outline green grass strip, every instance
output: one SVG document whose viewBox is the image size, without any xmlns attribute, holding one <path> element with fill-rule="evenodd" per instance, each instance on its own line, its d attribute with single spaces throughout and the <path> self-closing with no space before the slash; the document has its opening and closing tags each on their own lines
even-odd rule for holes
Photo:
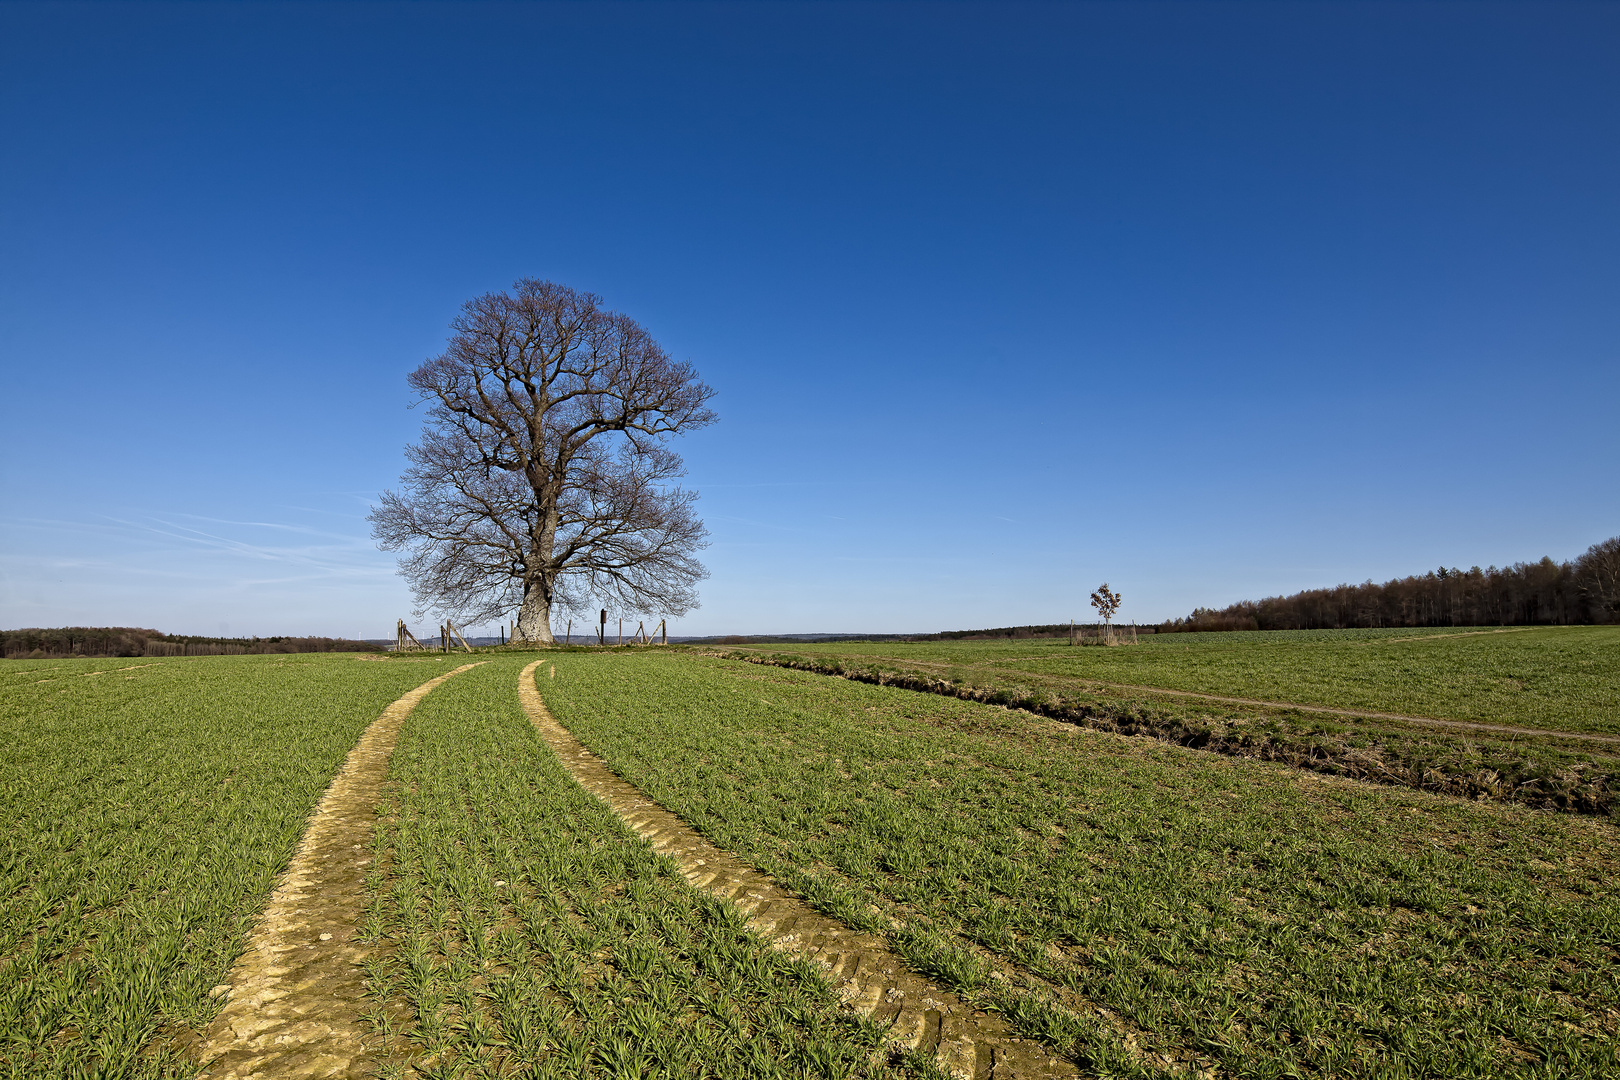
<svg viewBox="0 0 1620 1080">
<path fill-rule="evenodd" d="M 651 653 L 559 657 L 556 680 L 539 680 L 552 713 L 623 776 L 724 847 L 776 876 L 843 920 L 887 933 L 898 950 L 966 995 L 997 1006 L 1023 1028 L 1103 1073 L 1174 1076 L 1211 1068 L 1230 1076 L 1604 1077 L 1620 1074 L 1620 844 L 1610 823 L 1365 785 L 1079 729 L 988 706 L 717 659 Z"/>
<path fill-rule="evenodd" d="M 1620 758 L 1589 742 L 1524 734 L 1449 729 L 1378 718 L 1332 716 L 1301 709 L 1202 701 L 1149 691 L 1130 691 L 1057 675 L 1036 675 L 1007 663 L 942 666 L 900 659 L 873 660 L 808 653 L 742 650 L 726 652 L 726 657 L 1020 709 L 1107 732 L 1142 735 L 1210 752 L 1283 763 L 1314 771 L 1469 798 L 1517 802 L 1531 807 L 1610 816 L 1620 807 Z"/>
<path fill-rule="evenodd" d="M 40 661 L 29 667 L 5 666 L 0 684 L 0 807 L 4 808 L 4 844 L 0 851 L 0 1076 L 31 1080 L 52 1077 L 156 1077 L 194 1071 L 169 1038 L 206 1025 L 217 1010 L 207 991 L 222 980 L 319 797 L 364 728 L 393 700 L 446 665 L 356 662 L 352 657 L 299 656 L 158 660 Z"/>
<path fill-rule="evenodd" d="M 1620 625 L 1472 631 L 1468 629 L 1258 632 L 1147 635 L 1132 646 L 1077 648 L 1053 639 L 898 643 L 844 642 L 794 646 L 791 651 L 808 655 L 882 657 L 972 667 L 991 663 L 1007 670 L 1078 681 L 1091 680 L 1281 702 L 1570 731 L 1620 734 Z"/>
<path fill-rule="evenodd" d="M 842 1010 L 815 967 L 772 950 L 747 929 L 737 909 L 688 887 L 671 861 L 656 854 L 609 810 L 572 781 L 521 710 L 514 690 L 522 659 L 489 664 L 450 682 L 423 701 L 404 724 L 391 767 L 392 794 L 384 805 L 364 932 L 379 948 L 368 969 L 369 1016 L 381 1045 L 380 1076 L 392 1077 L 679 1078 L 796 1080 L 937 1075 L 927 1064 L 882 1053 L 882 1031 Z"/>
</svg>

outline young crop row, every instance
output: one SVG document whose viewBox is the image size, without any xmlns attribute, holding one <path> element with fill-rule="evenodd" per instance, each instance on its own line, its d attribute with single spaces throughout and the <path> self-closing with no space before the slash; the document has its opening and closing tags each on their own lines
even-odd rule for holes
<svg viewBox="0 0 1620 1080">
<path fill-rule="evenodd" d="M 804 655 L 976 667 L 988 665 L 1071 681 L 1089 680 L 1271 701 L 1570 731 L 1620 734 L 1620 625 L 1521 629 L 1254 632 L 1152 635 L 1127 648 L 1075 649 L 1060 641 L 840 642 L 795 646 L 792 651 Z"/>
<path fill-rule="evenodd" d="M 4 807 L 4 846 L 0 850 L 0 1078 L 159 1076 L 190 1070 L 166 1037 L 205 1025 L 216 1010 L 207 993 L 224 975 L 319 796 L 364 727 L 401 693 L 429 677 L 420 666 L 356 663 L 348 657 L 8 663 L 0 687 L 0 723 L 7 749 L 0 761 L 0 806 Z"/>
<path fill-rule="evenodd" d="M 1512 735 L 1427 729 L 1388 721 L 1331 717 L 1297 710 L 1224 705 L 1114 691 L 1062 676 L 1046 676 L 1000 665 L 922 666 L 902 660 L 857 661 L 811 654 L 730 652 L 728 658 L 1021 709 L 1055 719 L 1113 733 L 1146 736 L 1210 752 L 1282 763 L 1319 772 L 1464 797 L 1509 801 L 1540 808 L 1611 816 L 1620 802 L 1620 763 L 1614 756 L 1584 753 L 1567 743 Z"/>
<path fill-rule="evenodd" d="M 699 894 L 606 808 L 571 781 L 519 707 L 515 692 L 518 663 L 496 662 L 459 677 L 428 696 L 405 723 L 391 766 L 391 782 L 378 827 L 363 933 L 378 949 L 367 969 L 368 1019 L 375 1033 L 380 1076 L 634 1078 L 813 1078 L 930 1076 L 932 1066 L 886 1055 L 882 1031 L 843 1012 L 816 968 L 774 952 L 748 930 L 735 908 Z"/>
<path fill-rule="evenodd" d="M 915 964 L 1091 1068 L 1123 1075 L 1181 1075 L 1209 1068 L 1234 1076 L 1604 1077 L 1620 1072 L 1620 906 L 1615 889 L 1620 852 L 1609 823 L 1380 788 L 1074 728 L 1003 709 L 702 657 L 632 655 L 569 658 L 540 688 L 555 715 L 617 771 L 711 837 L 849 923 L 881 933 Z"/>
</svg>

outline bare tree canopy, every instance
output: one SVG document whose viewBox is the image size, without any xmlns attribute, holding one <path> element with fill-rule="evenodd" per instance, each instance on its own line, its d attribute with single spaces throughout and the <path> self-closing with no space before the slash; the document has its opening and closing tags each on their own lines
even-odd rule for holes
<svg viewBox="0 0 1620 1080">
<path fill-rule="evenodd" d="M 1587 600 L 1595 619 L 1620 620 L 1620 535 L 1591 546 L 1577 561 L 1575 569 L 1580 591 Z"/>
<path fill-rule="evenodd" d="M 1111 624 L 1112 617 L 1117 611 L 1122 601 L 1122 597 L 1117 593 L 1110 590 L 1109 586 L 1106 582 L 1090 595 L 1090 604 L 1096 608 L 1106 624 Z"/>
<path fill-rule="evenodd" d="M 697 606 L 696 583 L 707 575 L 694 554 L 706 545 L 707 531 L 692 510 L 696 494 L 672 482 L 683 473 L 682 459 L 667 446 L 668 437 L 708 425 L 717 418 L 707 405 L 714 393 L 687 363 L 676 363 L 635 320 L 601 308 L 601 297 L 549 282 L 521 278 L 510 293 L 490 293 L 464 303 L 445 352 L 411 372 L 408 383 L 430 406 L 421 439 L 405 451 L 409 463 L 399 492 L 385 492 L 369 517 L 381 548 L 408 551 L 400 566 L 423 609 L 453 614 L 472 624 L 503 618 L 517 608 L 517 639 L 550 643 L 552 608 L 581 612 L 596 598 L 619 610 L 680 615 Z"/>
</svg>

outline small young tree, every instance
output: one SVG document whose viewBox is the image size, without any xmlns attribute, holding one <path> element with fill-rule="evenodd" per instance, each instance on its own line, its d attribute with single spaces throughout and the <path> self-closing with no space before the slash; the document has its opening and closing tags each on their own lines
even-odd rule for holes
<svg viewBox="0 0 1620 1080">
<path fill-rule="evenodd" d="M 1106 582 L 1090 595 L 1090 604 L 1097 609 L 1104 622 L 1105 629 L 1104 633 L 1106 641 L 1112 641 L 1111 619 L 1119 608 L 1122 598 L 1118 593 L 1111 591 Z"/>
</svg>

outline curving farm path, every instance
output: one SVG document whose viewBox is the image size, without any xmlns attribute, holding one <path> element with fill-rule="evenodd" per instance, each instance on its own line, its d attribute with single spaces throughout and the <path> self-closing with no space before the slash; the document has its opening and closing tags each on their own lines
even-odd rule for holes
<svg viewBox="0 0 1620 1080">
<path fill-rule="evenodd" d="M 535 685 L 534 673 L 546 661 L 536 660 L 521 671 L 518 696 L 532 722 L 577 782 L 611 809 L 658 852 L 673 859 L 691 885 L 736 905 L 749 919 L 750 926 L 780 950 L 812 960 L 827 971 L 841 997 L 863 1015 L 889 1027 L 893 1040 L 905 1046 L 933 1054 L 941 1067 L 970 1080 L 1053 1079 L 1079 1076 L 1072 1063 L 1053 1057 L 1043 1045 L 1017 1036 L 1004 1020 L 977 1011 L 908 968 L 876 934 L 857 932 L 817 911 L 766 876 L 708 842 L 699 833 L 610 770 L 549 713 Z"/>
<path fill-rule="evenodd" d="M 394 701 L 365 731 L 321 799 L 290 862 L 226 984 L 213 989 L 227 1001 L 196 1052 L 210 1080 L 262 1077 L 295 1080 L 372 1077 L 359 1014 L 364 991 L 360 962 L 368 951 L 354 939 L 363 905 L 363 878 L 370 860 L 366 853 L 388 765 L 404 720 L 424 696 L 444 681 L 487 661 L 462 666 L 430 680 Z"/>
</svg>

